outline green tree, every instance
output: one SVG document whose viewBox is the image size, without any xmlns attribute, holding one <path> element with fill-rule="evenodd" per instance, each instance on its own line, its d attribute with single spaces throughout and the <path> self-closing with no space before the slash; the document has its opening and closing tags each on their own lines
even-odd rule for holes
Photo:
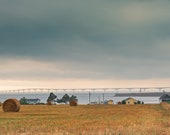
<svg viewBox="0 0 170 135">
<path fill-rule="evenodd" d="M 126 101 L 124 100 L 123 99 L 122 104 L 126 104 Z"/>
<path fill-rule="evenodd" d="M 20 104 L 28 104 L 26 98 L 24 97 L 20 99 Z"/>
<path fill-rule="evenodd" d="M 138 99 L 137 104 L 141 104 L 141 100 L 140 102 Z"/>
</svg>

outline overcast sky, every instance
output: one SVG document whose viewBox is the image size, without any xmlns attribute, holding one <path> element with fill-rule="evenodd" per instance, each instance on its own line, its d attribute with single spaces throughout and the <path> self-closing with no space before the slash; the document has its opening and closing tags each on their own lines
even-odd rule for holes
<svg viewBox="0 0 170 135">
<path fill-rule="evenodd" d="M 128 87 L 165 86 L 170 86 L 170 1 L 166 0 L 158 1 L 160 0 L 123 0 L 119 1 L 101 0 L 48 0 L 18 0 L 12 1 L 8 0 L 0 1 L 0 89 L 9 89 L 33 87 L 72 88 L 107 87 Z"/>
</svg>

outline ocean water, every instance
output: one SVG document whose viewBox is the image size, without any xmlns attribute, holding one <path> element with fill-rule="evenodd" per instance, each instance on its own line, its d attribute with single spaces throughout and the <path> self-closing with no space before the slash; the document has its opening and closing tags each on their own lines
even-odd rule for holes
<svg viewBox="0 0 170 135">
<path fill-rule="evenodd" d="M 78 104 L 89 104 L 89 102 L 93 102 L 97 103 L 102 102 L 108 100 L 113 100 L 114 102 L 114 104 L 116 104 L 120 101 L 124 100 L 125 99 L 129 97 L 114 97 L 115 93 L 109 92 L 101 93 L 103 92 L 90 92 L 90 95 L 89 92 L 82 92 L 74 93 L 76 92 L 71 93 L 71 92 L 66 94 L 70 95 L 69 96 L 73 95 L 77 96 L 78 102 Z M 0 102 L 4 102 L 6 99 L 11 98 L 15 98 L 19 100 L 23 97 L 30 99 L 37 98 L 38 98 L 42 101 L 39 102 L 46 103 L 48 97 L 50 93 L 43 93 L 39 92 L 41 93 L 7 93 L 1 93 L 0 96 Z M 160 103 L 159 98 L 160 97 L 132 97 L 138 100 L 142 101 L 146 104 L 155 104 Z M 60 99 L 62 98 L 65 93 L 56 93 L 54 92 L 55 95 L 57 95 L 57 98 Z"/>
</svg>

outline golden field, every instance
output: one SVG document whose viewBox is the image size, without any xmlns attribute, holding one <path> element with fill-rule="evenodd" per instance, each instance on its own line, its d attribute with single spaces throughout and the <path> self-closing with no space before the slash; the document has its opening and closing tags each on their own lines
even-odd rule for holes
<svg viewBox="0 0 170 135">
<path fill-rule="evenodd" d="M 20 111 L 15 113 L 9 112 L 4 113 L 1 106 L 0 113 L 0 135 L 166 135 L 170 134 L 170 104 L 163 104 L 159 104 L 151 105 L 153 104 L 135 105 L 81 105 L 77 106 L 61 105 L 54 105 L 50 106 L 46 105 L 22 105 Z"/>
</svg>

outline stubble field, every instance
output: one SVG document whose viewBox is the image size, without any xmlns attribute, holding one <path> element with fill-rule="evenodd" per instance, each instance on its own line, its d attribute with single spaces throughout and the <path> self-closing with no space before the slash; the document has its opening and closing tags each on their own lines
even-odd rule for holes
<svg viewBox="0 0 170 135">
<path fill-rule="evenodd" d="M 61 105 L 54 105 L 50 106 L 46 105 L 22 105 L 20 111 L 17 113 L 4 113 L 1 106 L 0 113 L 0 135 L 61 135 L 120 135 L 166 135 L 170 134 L 170 104 L 157 104 L 153 105 L 149 104 L 150 105 L 81 105 L 77 106 Z"/>
</svg>

